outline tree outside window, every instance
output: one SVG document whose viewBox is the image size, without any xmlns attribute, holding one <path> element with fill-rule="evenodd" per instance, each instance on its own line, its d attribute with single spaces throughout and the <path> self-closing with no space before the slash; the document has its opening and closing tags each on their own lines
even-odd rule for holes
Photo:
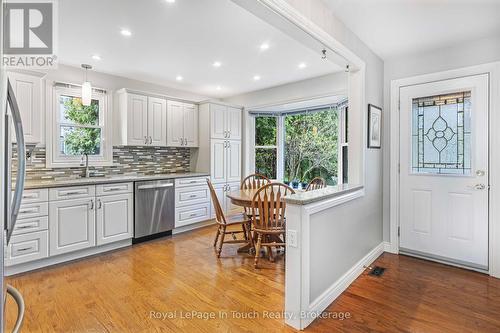
<svg viewBox="0 0 500 333">
<path fill-rule="evenodd" d="M 255 122 L 255 171 L 271 179 L 276 179 L 277 177 L 277 117 L 272 116 L 268 117 L 256 117 Z"/>
</svg>

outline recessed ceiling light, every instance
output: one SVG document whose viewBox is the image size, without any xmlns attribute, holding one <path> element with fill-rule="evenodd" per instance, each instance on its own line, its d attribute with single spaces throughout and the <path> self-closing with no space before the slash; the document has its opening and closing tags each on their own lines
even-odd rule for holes
<svg viewBox="0 0 500 333">
<path fill-rule="evenodd" d="M 123 36 L 127 36 L 127 37 L 132 35 L 131 31 L 127 29 L 123 29 L 122 28 L 121 33 Z"/>
<path fill-rule="evenodd" d="M 96 55 L 92 55 L 92 59 L 96 61 L 100 61 L 101 59 L 101 57 L 99 55 L 95 54 Z"/>
<path fill-rule="evenodd" d="M 165 0 L 166 2 L 172 4 L 173 2 L 174 4 L 176 0 Z"/>
<path fill-rule="evenodd" d="M 307 67 L 307 64 L 303 62 L 301 62 L 298 66 L 299 69 L 303 69 Z"/>
<path fill-rule="evenodd" d="M 183 77 L 179 75 L 176 77 L 177 82 L 178 81 L 182 81 L 183 79 Z"/>
<path fill-rule="evenodd" d="M 216 90 L 220 91 L 222 89 L 221 86 L 216 86 Z"/>
<path fill-rule="evenodd" d="M 260 49 L 263 51 L 269 49 L 269 45 L 268 43 L 264 43 L 260 45 Z"/>
<path fill-rule="evenodd" d="M 213 63 L 213 67 L 217 67 L 215 68 L 221 67 L 221 65 L 222 65 L 220 61 L 216 61 Z"/>
<path fill-rule="evenodd" d="M 258 75 L 255 75 L 253 78 L 254 81 L 258 81 L 262 78 Z"/>
</svg>

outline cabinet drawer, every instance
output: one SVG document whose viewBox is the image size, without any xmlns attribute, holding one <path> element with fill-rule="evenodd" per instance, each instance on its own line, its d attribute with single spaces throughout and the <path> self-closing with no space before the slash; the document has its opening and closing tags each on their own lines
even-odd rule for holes
<svg viewBox="0 0 500 333">
<path fill-rule="evenodd" d="M 63 200 L 70 199 L 75 199 L 91 197 L 95 197 L 95 185 L 89 186 L 82 186 L 68 187 L 54 188 L 49 190 L 49 197 L 51 201 Z"/>
<path fill-rule="evenodd" d="M 48 216 L 42 216 L 44 217 L 39 217 L 20 220 L 17 221 L 14 228 L 13 235 L 26 234 L 26 233 L 42 231 L 48 229 Z"/>
<path fill-rule="evenodd" d="M 48 257 L 48 231 L 41 231 L 39 232 L 34 232 L 26 234 L 12 236 L 5 255 L 5 262 L 6 266 L 10 266 Z"/>
<path fill-rule="evenodd" d="M 43 216 L 47 216 L 48 214 L 48 202 L 42 202 L 38 203 L 26 204 L 21 204 L 20 211 L 19 209 L 18 219 L 24 219 L 38 217 Z"/>
<path fill-rule="evenodd" d="M 97 185 L 96 188 L 96 196 L 98 196 L 120 194 L 132 193 L 133 191 L 133 183 L 119 183 L 115 184 L 111 184 Z"/>
<path fill-rule="evenodd" d="M 211 219 L 210 218 L 210 203 L 207 203 L 198 205 L 185 207 L 176 209 L 176 213 L 175 226 L 176 228 L 207 220 Z"/>
<path fill-rule="evenodd" d="M 48 201 L 48 189 L 35 189 L 33 190 L 24 190 L 22 196 L 22 203 L 24 204 L 40 202 L 44 202 Z"/>
<path fill-rule="evenodd" d="M 208 186 L 205 184 L 204 186 L 190 187 L 176 189 L 176 207 L 180 207 L 189 205 L 206 203 L 210 201 L 210 194 Z"/>
<path fill-rule="evenodd" d="M 176 179 L 175 184 L 176 188 L 185 187 L 195 186 L 202 185 L 207 185 L 206 179 L 208 178 L 206 177 L 197 177 L 193 178 L 186 178 Z"/>
</svg>

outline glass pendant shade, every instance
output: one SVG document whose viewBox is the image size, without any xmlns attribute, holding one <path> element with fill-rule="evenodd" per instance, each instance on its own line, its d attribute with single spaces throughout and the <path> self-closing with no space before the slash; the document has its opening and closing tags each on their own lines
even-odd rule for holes
<svg viewBox="0 0 500 333">
<path fill-rule="evenodd" d="M 92 87 L 90 82 L 88 81 L 87 81 L 83 83 L 82 88 L 82 104 L 85 106 L 90 106 L 91 102 L 92 92 Z"/>
</svg>

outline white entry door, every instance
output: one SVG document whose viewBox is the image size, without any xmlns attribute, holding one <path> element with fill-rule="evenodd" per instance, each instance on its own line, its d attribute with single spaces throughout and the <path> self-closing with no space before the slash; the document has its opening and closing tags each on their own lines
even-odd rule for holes
<svg viewBox="0 0 500 333">
<path fill-rule="evenodd" d="M 479 269 L 488 270 L 488 116 L 489 108 L 488 75 L 484 74 L 404 87 L 400 88 L 400 252 L 407 253 Z"/>
</svg>

